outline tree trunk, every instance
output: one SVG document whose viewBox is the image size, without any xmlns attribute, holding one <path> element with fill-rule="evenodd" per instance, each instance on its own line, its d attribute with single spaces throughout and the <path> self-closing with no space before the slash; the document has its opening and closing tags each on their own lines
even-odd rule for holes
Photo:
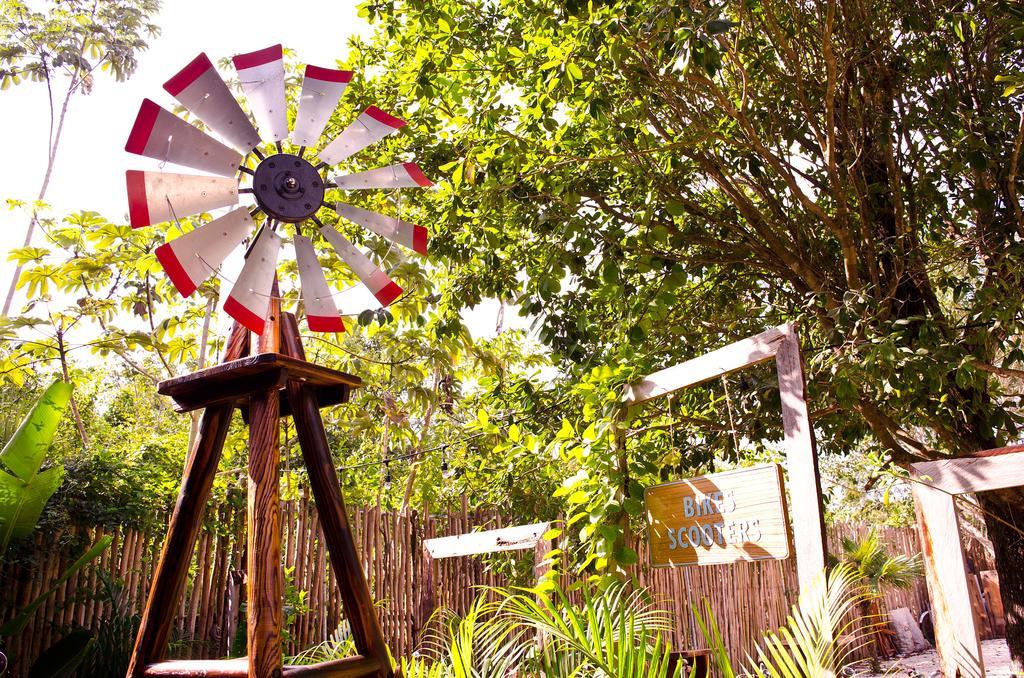
<svg viewBox="0 0 1024 678">
<path fill-rule="evenodd" d="M 1024 675 L 1024 566 L 1024 534 L 1019 530 L 1024 530 L 1024 505 L 1020 489 L 1006 491 L 979 493 L 978 500 L 985 513 L 985 521 L 988 534 L 994 548 L 996 568 L 999 576 L 999 587 L 1005 613 L 1006 627 L 1006 639 L 1012 659 L 1012 675 Z"/>
<path fill-rule="evenodd" d="M 70 100 L 76 87 L 75 80 L 72 80 L 63 102 L 55 134 L 53 135 L 48 152 L 48 161 L 43 181 L 36 201 L 41 201 L 45 198 L 54 168 L 56 156 Z M 15 268 L 0 316 L 7 317 L 16 291 L 18 281 L 24 265 L 19 262 Z M 29 247 L 38 221 L 38 207 L 34 205 L 29 223 L 26 229 L 26 234 L 23 247 Z M 51 124 L 53 112 L 51 99 Z"/>
</svg>

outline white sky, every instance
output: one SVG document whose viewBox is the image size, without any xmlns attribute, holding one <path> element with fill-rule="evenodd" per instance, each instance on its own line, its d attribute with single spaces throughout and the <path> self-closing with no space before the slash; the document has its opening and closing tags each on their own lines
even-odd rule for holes
<svg viewBox="0 0 1024 678">
<path fill-rule="evenodd" d="M 104 74 L 97 77 L 92 94 L 74 97 L 68 114 L 55 169 L 46 197 L 57 215 L 80 210 L 96 210 L 112 220 L 127 222 L 124 169 L 153 169 L 148 160 L 126 153 L 123 148 L 141 101 L 145 96 L 170 109 L 174 102 L 161 85 L 202 50 L 214 60 L 280 43 L 296 51 L 303 62 L 329 67 L 347 55 L 350 36 L 369 34 L 370 26 L 356 15 L 356 0 L 327 1 L 292 0 L 287 3 L 253 0 L 245 3 L 208 0 L 165 0 L 161 14 L 154 20 L 162 32 L 139 57 L 139 67 L 131 79 L 120 84 Z M 11 198 L 29 201 L 36 199 L 45 171 L 48 127 L 48 108 L 45 87 L 38 83 L 23 83 L 0 93 L 0 128 L 6 131 L 4 158 L 0 161 L 0 201 Z M 22 213 L 0 210 L 0 253 L 23 244 L 25 221 Z M 497 303 L 489 300 L 463 316 L 475 337 L 494 333 Z M 14 264 L 0 260 L 0 296 L 5 295 Z M 525 327 L 526 323 L 511 307 L 505 313 L 505 327 Z M 346 302 L 347 292 L 338 300 L 343 312 L 349 312 L 359 298 Z M 37 235 L 32 244 L 41 244 L 43 239 Z M 169 171 L 191 171 L 171 167 Z"/>
</svg>

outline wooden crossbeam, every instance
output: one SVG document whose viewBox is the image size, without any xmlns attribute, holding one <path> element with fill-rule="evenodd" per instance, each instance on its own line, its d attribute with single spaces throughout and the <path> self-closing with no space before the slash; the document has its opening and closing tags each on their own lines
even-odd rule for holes
<svg viewBox="0 0 1024 678">
<path fill-rule="evenodd" d="M 776 355 L 780 343 L 792 328 L 788 325 L 782 325 L 700 356 L 651 374 L 628 386 L 624 398 L 627 405 L 635 405 L 675 391 L 696 385 L 771 359 Z"/>
</svg>

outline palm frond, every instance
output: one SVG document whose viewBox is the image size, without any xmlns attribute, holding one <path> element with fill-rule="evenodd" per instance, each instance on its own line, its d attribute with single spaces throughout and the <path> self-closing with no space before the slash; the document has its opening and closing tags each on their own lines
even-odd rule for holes
<svg viewBox="0 0 1024 678">
<path fill-rule="evenodd" d="M 836 676 L 847 663 L 865 631 L 854 622 L 856 607 L 872 595 L 861 583 L 861 574 L 850 565 L 841 564 L 827 574 L 823 571 L 812 585 L 802 592 L 784 627 L 773 633 L 767 634 L 756 652 L 756 659 L 747 658 L 751 666 L 750 673 L 761 678 L 827 678 Z M 702 613 L 694 610 L 703 635 L 712 652 L 711 658 L 721 675 L 732 678 L 736 673 L 709 605 L 705 602 Z"/>
</svg>

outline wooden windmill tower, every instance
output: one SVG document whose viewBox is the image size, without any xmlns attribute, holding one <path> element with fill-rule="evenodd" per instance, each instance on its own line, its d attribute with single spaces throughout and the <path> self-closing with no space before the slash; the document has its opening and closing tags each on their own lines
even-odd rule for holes
<svg viewBox="0 0 1024 678">
<path fill-rule="evenodd" d="M 281 142 L 289 137 L 282 47 L 278 45 L 232 59 L 256 125 L 246 115 L 207 56 L 202 53 L 164 85 L 166 91 L 224 141 L 220 142 L 146 98 L 125 147 L 130 152 L 209 173 L 204 175 L 130 171 L 126 175 L 132 227 L 141 227 L 237 204 L 241 195 L 252 194 L 256 205 L 239 207 L 157 248 L 157 256 L 177 291 L 187 297 L 218 270 L 231 251 L 246 245 L 245 261 L 223 308 L 235 320 L 221 364 L 159 384 L 159 392 L 172 398 L 179 411 L 203 410 L 197 441 L 187 461 L 179 493 L 139 629 L 127 676 L 242 676 L 268 678 L 283 676 L 393 676 L 389 655 L 354 542 L 319 408 L 345 402 L 359 378 L 306 361 L 295 315 L 281 311 L 276 275 L 278 256 L 288 238 L 293 244 L 309 330 L 340 333 L 345 328 L 315 250 L 325 241 L 385 307 L 401 295 L 402 289 L 340 232 L 316 217 L 324 207 L 392 242 L 425 255 L 426 231 L 420 226 L 343 203 L 327 204 L 325 194 L 332 189 L 365 190 L 431 186 L 415 163 L 403 163 L 329 178 L 324 171 L 404 126 L 404 122 L 371 105 L 316 155 L 317 165 L 305 158 L 306 147 L 315 146 L 353 73 L 307 65 L 290 142 L 299 150 L 285 153 Z M 249 428 L 247 535 L 247 657 L 233 660 L 164 661 L 166 646 L 230 422 L 234 409 L 241 409 Z M 283 585 L 279 491 L 279 417 L 293 417 L 322 528 L 358 656 L 311 666 L 282 666 Z M 275 153 L 261 153 L 260 143 L 274 143 Z"/>
</svg>

